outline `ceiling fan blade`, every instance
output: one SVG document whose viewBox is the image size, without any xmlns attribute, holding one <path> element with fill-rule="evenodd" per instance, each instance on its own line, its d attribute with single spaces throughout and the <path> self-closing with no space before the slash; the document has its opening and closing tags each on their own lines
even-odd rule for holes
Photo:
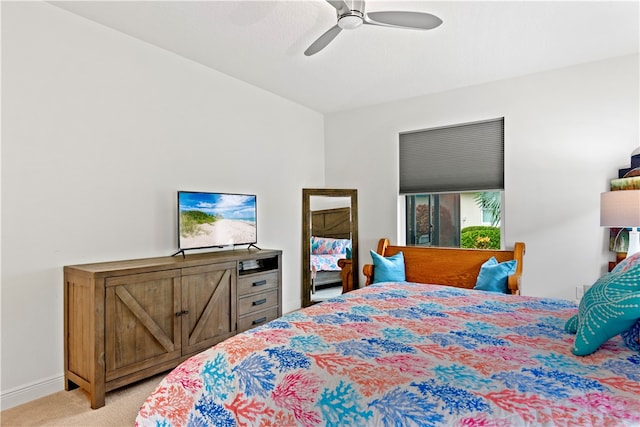
<svg viewBox="0 0 640 427">
<path fill-rule="evenodd" d="M 378 25 L 402 28 L 406 28 L 424 30 L 434 29 L 444 22 L 436 16 L 428 13 L 416 12 L 394 11 L 383 11 L 379 12 L 371 12 L 366 15 L 365 24 Z"/>
<path fill-rule="evenodd" d="M 325 0 L 334 7 L 339 13 L 343 13 L 347 11 L 349 11 L 349 7 L 344 0 Z"/>
<path fill-rule="evenodd" d="M 337 24 L 323 34 L 306 49 L 304 53 L 305 56 L 309 56 L 313 55 L 321 50 L 327 46 L 342 30 Z"/>
</svg>

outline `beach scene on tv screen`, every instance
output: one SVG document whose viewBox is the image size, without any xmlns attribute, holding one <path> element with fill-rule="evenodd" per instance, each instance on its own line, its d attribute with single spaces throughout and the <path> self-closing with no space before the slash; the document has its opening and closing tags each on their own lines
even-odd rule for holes
<svg viewBox="0 0 640 427">
<path fill-rule="evenodd" d="M 179 193 L 179 245 L 181 249 L 256 243 L 257 239 L 256 228 L 256 198 L 252 195 L 223 194 L 213 193 L 185 193 Z"/>
</svg>

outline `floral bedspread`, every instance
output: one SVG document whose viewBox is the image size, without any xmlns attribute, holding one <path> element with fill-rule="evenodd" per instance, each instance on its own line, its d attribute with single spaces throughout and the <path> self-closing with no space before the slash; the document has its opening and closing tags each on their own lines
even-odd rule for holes
<svg viewBox="0 0 640 427">
<path fill-rule="evenodd" d="M 311 255 L 311 259 L 312 271 L 315 267 L 315 271 L 340 271 L 341 269 L 337 264 L 339 259 L 344 259 L 346 254 L 321 254 L 319 255 Z"/>
<path fill-rule="evenodd" d="M 171 371 L 141 407 L 135 424 L 139 426 L 295 426 L 326 426 L 349 425 L 378 426 L 482 425 L 493 426 L 554 425 L 607 426 L 640 425 L 640 354 L 625 347 L 618 336 L 588 357 L 574 356 L 571 351 L 574 336 L 563 332 L 564 321 L 576 312 L 577 306 L 569 301 L 507 295 L 438 286 L 407 283 L 385 283 L 373 285 L 293 313 L 229 339 L 193 357 Z"/>
</svg>

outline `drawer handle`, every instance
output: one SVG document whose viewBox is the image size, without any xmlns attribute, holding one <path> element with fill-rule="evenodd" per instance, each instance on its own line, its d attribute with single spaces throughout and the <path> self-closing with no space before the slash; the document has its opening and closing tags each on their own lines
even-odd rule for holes
<svg viewBox="0 0 640 427">
<path fill-rule="evenodd" d="M 268 319 L 265 317 L 261 317 L 261 318 L 253 320 L 252 324 L 255 325 L 263 323 Z"/>
<path fill-rule="evenodd" d="M 188 314 L 190 312 L 187 310 L 182 310 L 184 311 L 177 312 L 176 311 L 175 316 L 178 317 Z"/>
<path fill-rule="evenodd" d="M 261 305 L 267 302 L 267 299 L 265 298 L 258 300 L 252 302 L 252 305 L 255 306 Z"/>
<path fill-rule="evenodd" d="M 262 286 L 267 284 L 267 280 L 262 280 L 254 282 L 253 282 L 252 286 Z"/>
</svg>

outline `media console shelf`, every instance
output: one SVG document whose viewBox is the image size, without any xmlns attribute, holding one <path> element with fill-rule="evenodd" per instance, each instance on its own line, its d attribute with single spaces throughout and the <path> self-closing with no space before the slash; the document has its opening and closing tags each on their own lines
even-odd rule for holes
<svg viewBox="0 0 640 427">
<path fill-rule="evenodd" d="M 231 336 L 281 316 L 282 312 L 282 250 L 239 250 L 192 254 L 181 257 L 162 257 L 68 266 L 64 266 L 64 355 L 65 389 L 69 390 L 78 386 L 88 391 L 91 405 L 94 409 L 104 406 L 106 392 L 173 368 L 189 357 Z"/>
</svg>

